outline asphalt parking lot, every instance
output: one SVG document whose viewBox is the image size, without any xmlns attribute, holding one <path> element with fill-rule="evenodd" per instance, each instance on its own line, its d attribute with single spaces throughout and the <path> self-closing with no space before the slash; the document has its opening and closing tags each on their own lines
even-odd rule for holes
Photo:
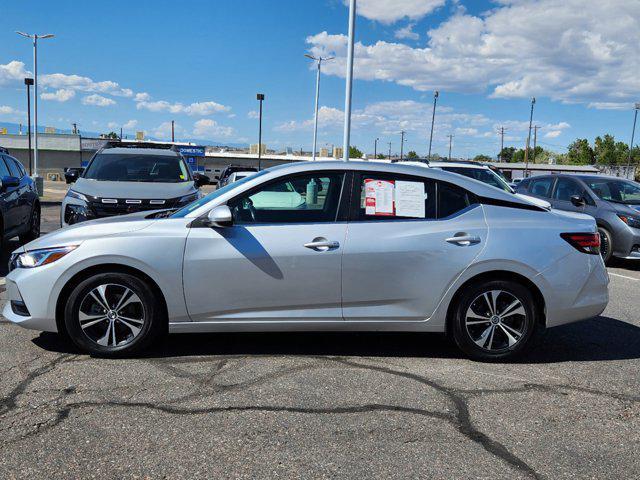
<svg viewBox="0 0 640 480">
<path fill-rule="evenodd" d="M 640 264 L 620 262 L 611 268 L 610 305 L 599 318 L 550 330 L 535 350 L 515 364 L 491 364 L 468 361 L 441 335 L 410 334 L 224 334 L 172 336 L 142 359 L 100 360 L 80 354 L 55 335 L 26 331 L 0 320 L 0 478 L 339 478 L 637 478 L 640 467 Z M 58 228 L 58 207 L 44 207 L 43 232 Z M 1 277 L 6 273 L 6 252 L 1 260 Z"/>
</svg>

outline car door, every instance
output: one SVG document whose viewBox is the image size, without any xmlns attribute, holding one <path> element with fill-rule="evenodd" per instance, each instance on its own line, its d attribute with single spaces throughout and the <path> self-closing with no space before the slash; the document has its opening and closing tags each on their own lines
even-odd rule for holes
<svg viewBox="0 0 640 480">
<path fill-rule="evenodd" d="M 19 204 L 19 186 L 8 186 L 3 183 L 0 195 L 2 202 L 2 219 L 5 233 L 13 232 L 21 224 L 21 218 Z M 0 155 L 0 179 L 3 179 L 14 176 L 10 171 L 8 166 L 11 160 L 6 155 Z"/>
<path fill-rule="evenodd" d="M 30 193 L 30 183 L 23 168 L 22 168 L 17 159 L 9 156 L 5 156 L 6 161 L 10 171 L 11 175 L 19 179 L 19 184 L 17 188 L 17 209 L 18 223 L 20 226 L 24 226 L 28 225 L 31 212 L 32 201 Z"/>
<path fill-rule="evenodd" d="M 528 187 L 528 192 L 527 194 L 544 200 L 549 201 L 552 195 L 554 183 L 555 183 L 555 177 L 547 176 L 544 177 L 534 178 L 530 180 Z"/>
<path fill-rule="evenodd" d="M 195 321 L 217 321 L 222 322 L 245 321 L 257 322 L 285 320 L 290 321 L 342 321 L 341 304 L 341 260 L 347 223 L 338 216 L 345 176 L 345 172 L 328 171 L 285 176 L 265 183 L 226 202 L 233 214 L 233 225 L 225 228 L 191 228 L 185 247 L 183 275 L 184 292 L 190 317 Z"/>
<path fill-rule="evenodd" d="M 468 267 L 481 252 L 487 238 L 487 227 L 482 208 L 468 192 L 452 184 L 418 177 L 374 172 L 366 172 L 355 176 L 353 197 L 347 236 L 343 257 L 342 295 L 343 299 L 343 315 L 346 321 L 421 321 L 430 317 L 452 282 Z M 378 192 L 371 192 L 371 182 L 386 182 Z M 412 209 L 398 208 L 399 200 L 417 207 Z M 390 190 L 394 204 L 388 209 L 388 194 Z M 412 192 L 409 199 L 406 193 L 407 185 Z M 421 195 L 423 204 L 419 209 L 418 203 Z M 381 201 L 385 208 L 377 210 Z"/>
<path fill-rule="evenodd" d="M 551 201 L 553 208 L 561 210 L 580 212 L 595 215 L 595 203 L 580 182 L 575 179 L 567 177 L 558 177 L 556 181 Z M 580 206 L 574 205 L 571 200 L 574 195 L 584 199 L 586 205 Z"/>
</svg>

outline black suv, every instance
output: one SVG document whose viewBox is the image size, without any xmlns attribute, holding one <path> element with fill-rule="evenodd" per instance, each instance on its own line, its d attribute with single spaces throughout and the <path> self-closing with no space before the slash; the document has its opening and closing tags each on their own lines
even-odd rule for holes
<svg viewBox="0 0 640 480">
<path fill-rule="evenodd" d="M 0 248 L 5 241 L 19 235 L 21 243 L 25 243 L 40 237 L 40 206 L 35 183 L 27 174 L 21 163 L 10 155 L 7 149 L 0 147 L 0 222 L 2 234 L 0 238 Z"/>
</svg>

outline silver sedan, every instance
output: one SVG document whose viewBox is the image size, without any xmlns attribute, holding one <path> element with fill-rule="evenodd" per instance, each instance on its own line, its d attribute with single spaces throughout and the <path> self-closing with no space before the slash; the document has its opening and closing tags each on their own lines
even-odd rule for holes
<svg viewBox="0 0 640 480">
<path fill-rule="evenodd" d="M 597 316 L 608 303 L 608 276 L 599 252 L 599 237 L 594 219 L 586 215 L 550 210 L 477 181 L 448 172 L 417 167 L 363 162 L 312 162 L 271 168 L 235 182 L 177 211 L 157 211 L 86 222 L 39 238 L 14 252 L 6 281 L 8 301 L 2 315 L 19 326 L 63 334 L 83 350 L 103 357 L 136 354 L 167 332 L 327 331 L 388 331 L 447 332 L 465 354 L 478 359 L 506 359 L 523 352 L 542 329 Z"/>
</svg>

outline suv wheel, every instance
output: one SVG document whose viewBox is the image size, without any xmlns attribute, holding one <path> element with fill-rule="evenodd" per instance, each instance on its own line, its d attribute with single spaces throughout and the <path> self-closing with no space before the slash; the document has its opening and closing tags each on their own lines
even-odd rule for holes
<svg viewBox="0 0 640 480">
<path fill-rule="evenodd" d="M 40 221 L 41 217 L 40 213 L 40 209 L 38 205 L 35 205 L 32 211 L 31 216 L 29 222 L 29 230 L 25 233 L 19 236 L 20 241 L 22 244 L 27 243 L 36 239 L 40 237 Z"/>
<path fill-rule="evenodd" d="M 524 351 L 530 343 L 538 327 L 536 306 L 530 291 L 520 284 L 513 281 L 495 280 L 483 282 L 467 288 L 458 299 L 455 309 L 455 316 L 453 320 L 453 337 L 459 348 L 471 358 L 479 360 L 501 360 L 510 359 Z"/>
<path fill-rule="evenodd" d="M 141 351 L 149 345 L 163 332 L 166 321 L 151 287 L 144 281 L 132 275 L 120 273 L 106 273 L 95 275 L 85 280 L 75 287 L 67 301 L 64 318 L 66 329 L 71 339 L 80 349 L 93 355 L 112 357 L 134 354 Z"/>
</svg>

